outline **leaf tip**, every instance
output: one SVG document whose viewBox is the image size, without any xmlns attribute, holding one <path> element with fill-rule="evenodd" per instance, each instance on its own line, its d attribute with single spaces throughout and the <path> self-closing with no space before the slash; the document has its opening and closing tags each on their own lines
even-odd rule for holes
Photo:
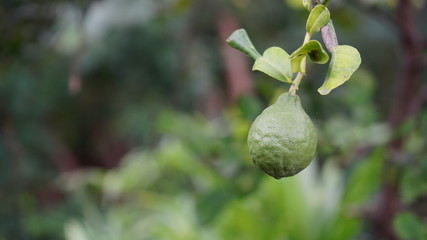
<svg viewBox="0 0 427 240">
<path fill-rule="evenodd" d="M 331 89 L 323 87 L 322 87 L 318 89 L 318 92 L 322 95 L 326 95 L 330 93 L 331 91 Z"/>
</svg>

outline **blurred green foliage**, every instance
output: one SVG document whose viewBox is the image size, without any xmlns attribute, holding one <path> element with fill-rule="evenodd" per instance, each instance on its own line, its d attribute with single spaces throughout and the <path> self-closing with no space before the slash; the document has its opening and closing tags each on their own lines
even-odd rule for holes
<svg viewBox="0 0 427 240">
<path fill-rule="evenodd" d="M 316 89 L 322 84 L 326 69 L 317 65 L 308 65 L 307 80 L 303 81 L 299 91 L 304 107 L 315 123 L 319 137 L 317 157 L 310 167 L 295 177 L 277 181 L 263 174 L 251 164 L 247 150 L 246 137 L 251 121 L 288 86 L 253 72 L 254 94 L 243 95 L 235 101 L 230 100 L 224 51 L 235 51 L 221 47 L 225 40 L 218 36 L 218 16 L 226 12 L 251 33 L 251 38 L 262 52 L 269 45 L 286 46 L 286 51 L 292 52 L 303 36 L 307 12 L 294 0 L 278 1 L 236 0 L 228 1 L 171 0 L 73 1 L 25 1 L 5 0 L 0 5 L 0 168 L 0 239 L 56 239 L 77 240 L 116 239 L 375 239 L 375 227 L 369 222 L 380 192 L 381 184 L 391 176 L 401 176 L 398 195 L 402 205 L 392 222 L 394 231 L 402 239 L 426 239 L 427 175 L 427 109 L 407 121 L 398 129 L 391 129 L 384 119 L 393 98 L 391 81 L 397 75 L 400 62 L 396 36 L 390 26 L 365 14 L 347 1 L 331 1 L 331 10 L 340 42 L 355 46 L 360 50 L 364 63 L 347 84 L 326 97 L 318 95 Z M 391 155 L 387 145 L 399 134 L 405 136 L 402 151 Z M 360 1 L 367 5 L 374 5 L 391 12 L 395 6 L 395 1 Z M 395 159 L 396 165 L 388 169 L 388 158 Z M 416 1 L 419 9 L 425 12 L 424 1 Z"/>
<path fill-rule="evenodd" d="M 345 177 L 334 162 L 330 161 L 317 174 L 316 163 L 301 174 L 283 181 L 278 181 L 266 176 L 252 167 L 247 152 L 245 135 L 234 131 L 230 126 L 236 121 L 240 125 L 249 126 L 249 121 L 241 118 L 242 114 L 239 109 L 233 109 L 230 114 L 225 115 L 220 124 L 209 122 L 199 117 L 190 118 L 185 115 L 169 112 L 160 115 L 159 127 L 165 131 L 158 147 L 152 150 L 136 149 L 128 154 L 117 168 L 107 172 L 95 169 L 65 175 L 58 182 L 79 199 L 85 209 L 82 221 L 69 220 L 65 228 L 67 239 L 323 239 L 346 239 L 356 236 L 362 230 L 362 220 L 348 214 L 362 207 L 378 187 L 378 176 L 384 153 L 381 148 L 374 151 L 373 155 L 352 168 L 350 176 Z M 192 126 L 192 132 L 184 132 L 182 126 Z"/>
</svg>

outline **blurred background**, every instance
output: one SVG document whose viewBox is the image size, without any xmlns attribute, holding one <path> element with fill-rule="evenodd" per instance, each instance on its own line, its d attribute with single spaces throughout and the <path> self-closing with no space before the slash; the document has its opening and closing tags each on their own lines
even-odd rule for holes
<svg viewBox="0 0 427 240">
<path fill-rule="evenodd" d="M 305 109 L 315 124 L 319 138 L 316 160 L 298 176 L 278 181 L 261 172 L 251 163 L 246 143 L 247 133 L 252 120 L 290 86 L 250 70 L 252 63 L 248 57 L 225 44 L 225 39 L 236 29 L 244 27 L 260 52 L 271 46 L 280 46 L 290 53 L 303 42 L 307 13 L 299 0 L 106 0 L 102 1 L 24 0 L 2 0 L 0 8 L 0 240 L 107 240 L 174 239 L 191 240 L 240 239 L 244 240 L 389 239 L 427 239 L 427 53 L 427 0 L 330 0 L 329 5 L 340 43 L 355 46 L 362 53 L 362 65 L 350 80 L 327 96 L 316 93 L 325 76 L 328 66 L 311 64 L 298 92 Z"/>
</svg>

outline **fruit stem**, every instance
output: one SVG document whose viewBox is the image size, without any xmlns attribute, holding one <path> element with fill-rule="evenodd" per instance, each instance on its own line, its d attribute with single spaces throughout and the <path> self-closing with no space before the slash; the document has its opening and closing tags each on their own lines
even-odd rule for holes
<svg viewBox="0 0 427 240">
<path fill-rule="evenodd" d="M 297 89 L 298 91 L 298 87 L 304 75 L 303 73 L 299 72 L 298 72 L 289 90 L 289 91 L 294 97 L 296 94 Z M 304 59 L 303 62 L 305 59 L 304 57 Z"/>
<path fill-rule="evenodd" d="M 300 83 L 305 74 L 306 70 L 306 57 L 305 57 L 301 60 L 300 67 L 300 72 L 298 72 L 289 90 L 289 91 L 294 97 L 296 94 L 296 90 L 297 92 Z M 309 41 L 311 38 L 311 36 L 307 31 L 304 40 L 303 45 Z"/>
</svg>

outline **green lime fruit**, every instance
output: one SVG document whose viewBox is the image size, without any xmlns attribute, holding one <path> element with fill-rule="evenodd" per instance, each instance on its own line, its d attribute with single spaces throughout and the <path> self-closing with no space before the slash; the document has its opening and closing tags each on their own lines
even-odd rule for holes
<svg viewBox="0 0 427 240">
<path fill-rule="evenodd" d="M 278 179 L 295 175 L 307 167 L 314 157 L 317 145 L 317 137 L 315 129 L 311 120 L 302 107 L 299 96 L 293 96 L 288 92 L 282 94 L 275 103 L 264 110 L 256 119 L 253 123 L 249 131 L 248 138 L 248 144 L 251 157 L 255 165 L 274 178 Z"/>
</svg>

